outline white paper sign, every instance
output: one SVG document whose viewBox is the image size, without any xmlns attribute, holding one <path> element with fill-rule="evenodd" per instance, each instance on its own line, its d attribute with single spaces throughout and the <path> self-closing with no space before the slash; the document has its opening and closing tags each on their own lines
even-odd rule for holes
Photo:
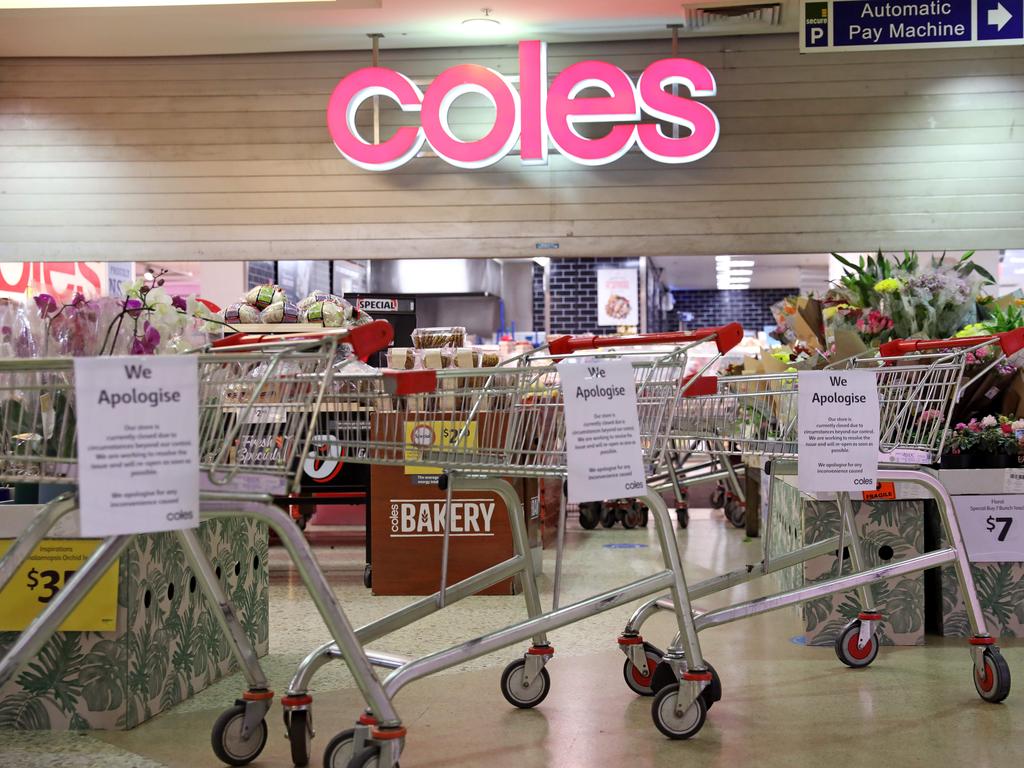
<svg viewBox="0 0 1024 768">
<path fill-rule="evenodd" d="M 197 358 L 190 356 L 145 357 L 144 356 L 81 358 L 74 359 L 81 535 L 88 537 L 163 531 L 196 527 L 199 523 L 198 376 Z"/>
<path fill-rule="evenodd" d="M 646 489 L 633 369 L 629 361 L 580 359 L 559 363 L 558 368 L 564 401 L 569 503 L 627 498 L 644 493 Z"/>
<path fill-rule="evenodd" d="M 843 370 L 839 371 L 806 371 L 798 373 L 798 411 L 799 445 L 798 484 L 801 490 L 810 492 L 831 491 L 859 491 L 875 489 L 878 471 L 879 409 L 875 374 L 871 371 Z"/>
<path fill-rule="evenodd" d="M 597 273 L 598 287 L 598 326 L 619 326 L 630 325 L 635 326 L 639 324 L 638 269 L 598 269 Z"/>
<path fill-rule="evenodd" d="M 968 495 L 953 497 L 955 507 L 969 560 L 973 562 L 1024 562 L 1024 495 L 1007 495 L 985 496 Z"/>
</svg>

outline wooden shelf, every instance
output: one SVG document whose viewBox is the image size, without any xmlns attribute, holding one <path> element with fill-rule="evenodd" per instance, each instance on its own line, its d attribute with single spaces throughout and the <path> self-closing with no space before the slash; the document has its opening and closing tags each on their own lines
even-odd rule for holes
<svg viewBox="0 0 1024 768">
<path fill-rule="evenodd" d="M 239 332 L 249 334 L 268 334 L 275 333 L 286 334 L 303 333 L 324 330 L 342 330 L 340 329 L 326 328 L 320 324 L 314 323 L 257 323 L 255 324 L 234 324 L 231 326 Z"/>
</svg>

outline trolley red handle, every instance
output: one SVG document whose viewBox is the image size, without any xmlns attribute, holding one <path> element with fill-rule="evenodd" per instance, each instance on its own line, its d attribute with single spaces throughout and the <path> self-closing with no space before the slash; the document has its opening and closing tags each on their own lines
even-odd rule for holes
<svg viewBox="0 0 1024 768">
<path fill-rule="evenodd" d="M 1024 328 L 1019 328 L 1012 331 L 986 336 L 980 336 L 935 340 L 894 340 L 881 344 L 879 350 L 882 357 L 896 357 L 915 352 L 939 351 L 955 348 L 970 348 L 986 342 L 993 342 L 998 341 L 1005 356 L 1010 356 L 1024 348 Z"/>
<path fill-rule="evenodd" d="M 656 345 L 697 342 L 714 340 L 720 353 L 728 352 L 743 339 L 743 330 L 741 325 L 734 322 L 723 326 L 686 331 L 644 334 L 628 336 L 597 336 L 593 335 L 573 336 L 559 336 L 552 339 L 549 344 L 549 350 L 554 355 L 565 355 L 574 352 L 594 349 L 629 346 Z"/>
<path fill-rule="evenodd" d="M 370 323 L 349 329 L 345 333 L 338 329 L 327 329 L 305 333 L 289 334 L 248 334 L 239 332 L 213 342 L 212 347 L 217 348 L 244 347 L 264 344 L 312 341 L 336 334 L 340 342 L 351 344 L 357 357 L 364 358 L 374 353 L 387 348 L 393 339 L 394 332 L 390 323 L 384 320 L 376 320 Z"/>
</svg>

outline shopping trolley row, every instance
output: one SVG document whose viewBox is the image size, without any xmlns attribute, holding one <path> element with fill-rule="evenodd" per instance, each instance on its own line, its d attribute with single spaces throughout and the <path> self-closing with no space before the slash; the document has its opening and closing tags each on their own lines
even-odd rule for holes
<svg viewBox="0 0 1024 768">
<path fill-rule="evenodd" d="M 332 641 L 312 651 L 301 664 L 281 701 L 294 764 L 308 764 L 314 737 L 312 679 L 322 665 L 338 658 L 347 663 L 368 706 L 351 727 L 335 734 L 324 747 L 325 768 L 396 766 L 408 734 L 391 700 L 401 688 L 419 678 L 518 643 L 530 644 L 503 672 L 499 687 L 510 704 L 527 709 L 541 703 L 552 685 L 547 666 L 554 654 L 547 632 L 656 594 L 634 614 L 618 642 L 626 654 L 625 679 L 636 692 L 653 694 L 652 720 L 671 739 L 695 736 L 721 692 L 721 683 L 701 652 L 698 630 L 825 594 L 858 588 L 863 611 L 843 640 L 853 661 L 875 656 L 880 615 L 874 609 L 869 584 L 900 574 L 953 562 L 971 611 L 975 685 L 984 699 L 997 702 L 1009 691 L 1009 670 L 987 632 L 970 577 L 954 511 L 942 486 L 920 468 L 886 469 L 887 476 L 924 485 L 936 496 L 951 545 L 940 551 L 866 570 L 846 496 L 839 503 L 845 531 L 836 539 L 774 558 L 767 550 L 760 565 L 687 588 L 673 526 L 661 494 L 649 486 L 637 498 L 652 511 L 663 566 L 654 574 L 566 606 L 559 606 L 565 526 L 565 497 L 563 493 L 552 610 L 544 610 L 517 495 L 503 478 L 521 476 L 566 479 L 565 422 L 558 363 L 608 356 L 632 362 L 643 458 L 649 478 L 675 473 L 669 484 L 685 483 L 685 466 L 668 453 L 682 443 L 712 454 L 724 449 L 772 458 L 771 479 L 795 471 L 797 376 L 713 378 L 716 361 L 739 341 L 743 331 L 734 324 L 695 332 L 627 337 L 566 337 L 496 368 L 371 373 L 345 363 L 385 340 L 376 332 L 256 344 L 213 351 L 202 357 L 201 445 L 206 473 L 224 490 L 202 494 L 202 516 L 247 515 L 268 523 L 281 537 L 332 636 Z M 455 584 L 448 584 L 449 533 L 444 527 L 438 591 L 361 628 L 352 628 L 299 531 L 266 497 L 232 491 L 231 482 L 244 470 L 296 478 L 292 465 L 309 451 L 309 427 L 321 411 L 330 411 L 334 428 L 331 440 L 348 461 L 440 467 L 447 496 L 459 490 L 491 490 L 503 498 L 511 520 L 513 556 Z M 915 343 L 884 349 L 882 358 L 858 358 L 848 364 L 875 372 L 884 426 L 880 448 L 915 447 L 934 457 L 941 449 L 941 429 L 911 435 L 908 426 L 923 407 L 948 413 L 963 373 L 965 349 L 940 351 Z M 191 531 L 178 536 L 246 678 L 247 690 L 213 727 L 213 750 L 223 762 L 242 766 L 260 755 L 268 735 L 267 716 L 273 697 L 255 653 Z M 521 581 L 527 619 L 415 660 L 378 652 L 366 647 L 378 638 L 514 575 Z M 823 553 L 843 551 L 847 536 L 855 571 L 802 589 L 701 614 L 693 611 L 691 600 Z M 0 686 L 35 654 L 126 545 L 128 536 L 109 538 L 0 661 Z M 62 361 L 0 361 L 0 391 L 30 403 L 49 386 L 74 390 L 69 367 Z M 45 507 L 0 563 L 0 588 L 58 518 L 76 506 L 73 493 Z M 265 437 L 284 436 L 293 448 L 270 467 L 238 466 L 230 448 L 248 428 Z M 30 457 L 4 444 L 0 457 L 0 480 L 29 474 L 48 479 L 44 468 L 74 463 L 73 449 L 60 456 Z M 678 633 L 663 651 L 644 641 L 639 629 L 648 616 L 661 609 L 672 611 Z M 453 439 L 443 444 L 411 446 L 405 426 L 423 421 L 450 422 Z M 288 418 L 255 424 L 245 415 L 259 404 L 277 406 Z M 689 371 L 690 353 L 700 344 L 715 344 L 717 353 Z M 1019 336 L 972 342 L 973 346 L 998 342 L 1009 355 L 1022 345 Z M 388 670 L 382 681 L 374 668 Z"/>
</svg>

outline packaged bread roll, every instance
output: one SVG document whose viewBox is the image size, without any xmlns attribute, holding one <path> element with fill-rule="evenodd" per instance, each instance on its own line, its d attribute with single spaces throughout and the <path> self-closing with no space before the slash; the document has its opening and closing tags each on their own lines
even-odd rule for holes
<svg viewBox="0 0 1024 768">
<path fill-rule="evenodd" d="M 224 310 L 224 321 L 230 325 L 241 324 L 254 324 L 260 322 L 260 312 L 254 307 L 245 303 L 236 303 L 231 305 Z"/>
<path fill-rule="evenodd" d="M 279 286 L 271 284 L 254 287 L 246 294 L 245 301 L 259 310 L 262 310 L 274 303 L 282 303 L 286 301 L 286 294 Z"/>
<path fill-rule="evenodd" d="M 343 309 L 334 303 L 327 301 L 323 301 L 312 304 L 303 314 L 304 322 L 321 324 L 325 327 L 341 327 L 344 323 L 345 318 Z"/>
<path fill-rule="evenodd" d="M 296 305 L 289 302 L 282 303 L 274 303 L 264 309 L 260 314 L 260 321 L 264 323 L 297 323 L 299 320 L 299 311 Z"/>
</svg>

